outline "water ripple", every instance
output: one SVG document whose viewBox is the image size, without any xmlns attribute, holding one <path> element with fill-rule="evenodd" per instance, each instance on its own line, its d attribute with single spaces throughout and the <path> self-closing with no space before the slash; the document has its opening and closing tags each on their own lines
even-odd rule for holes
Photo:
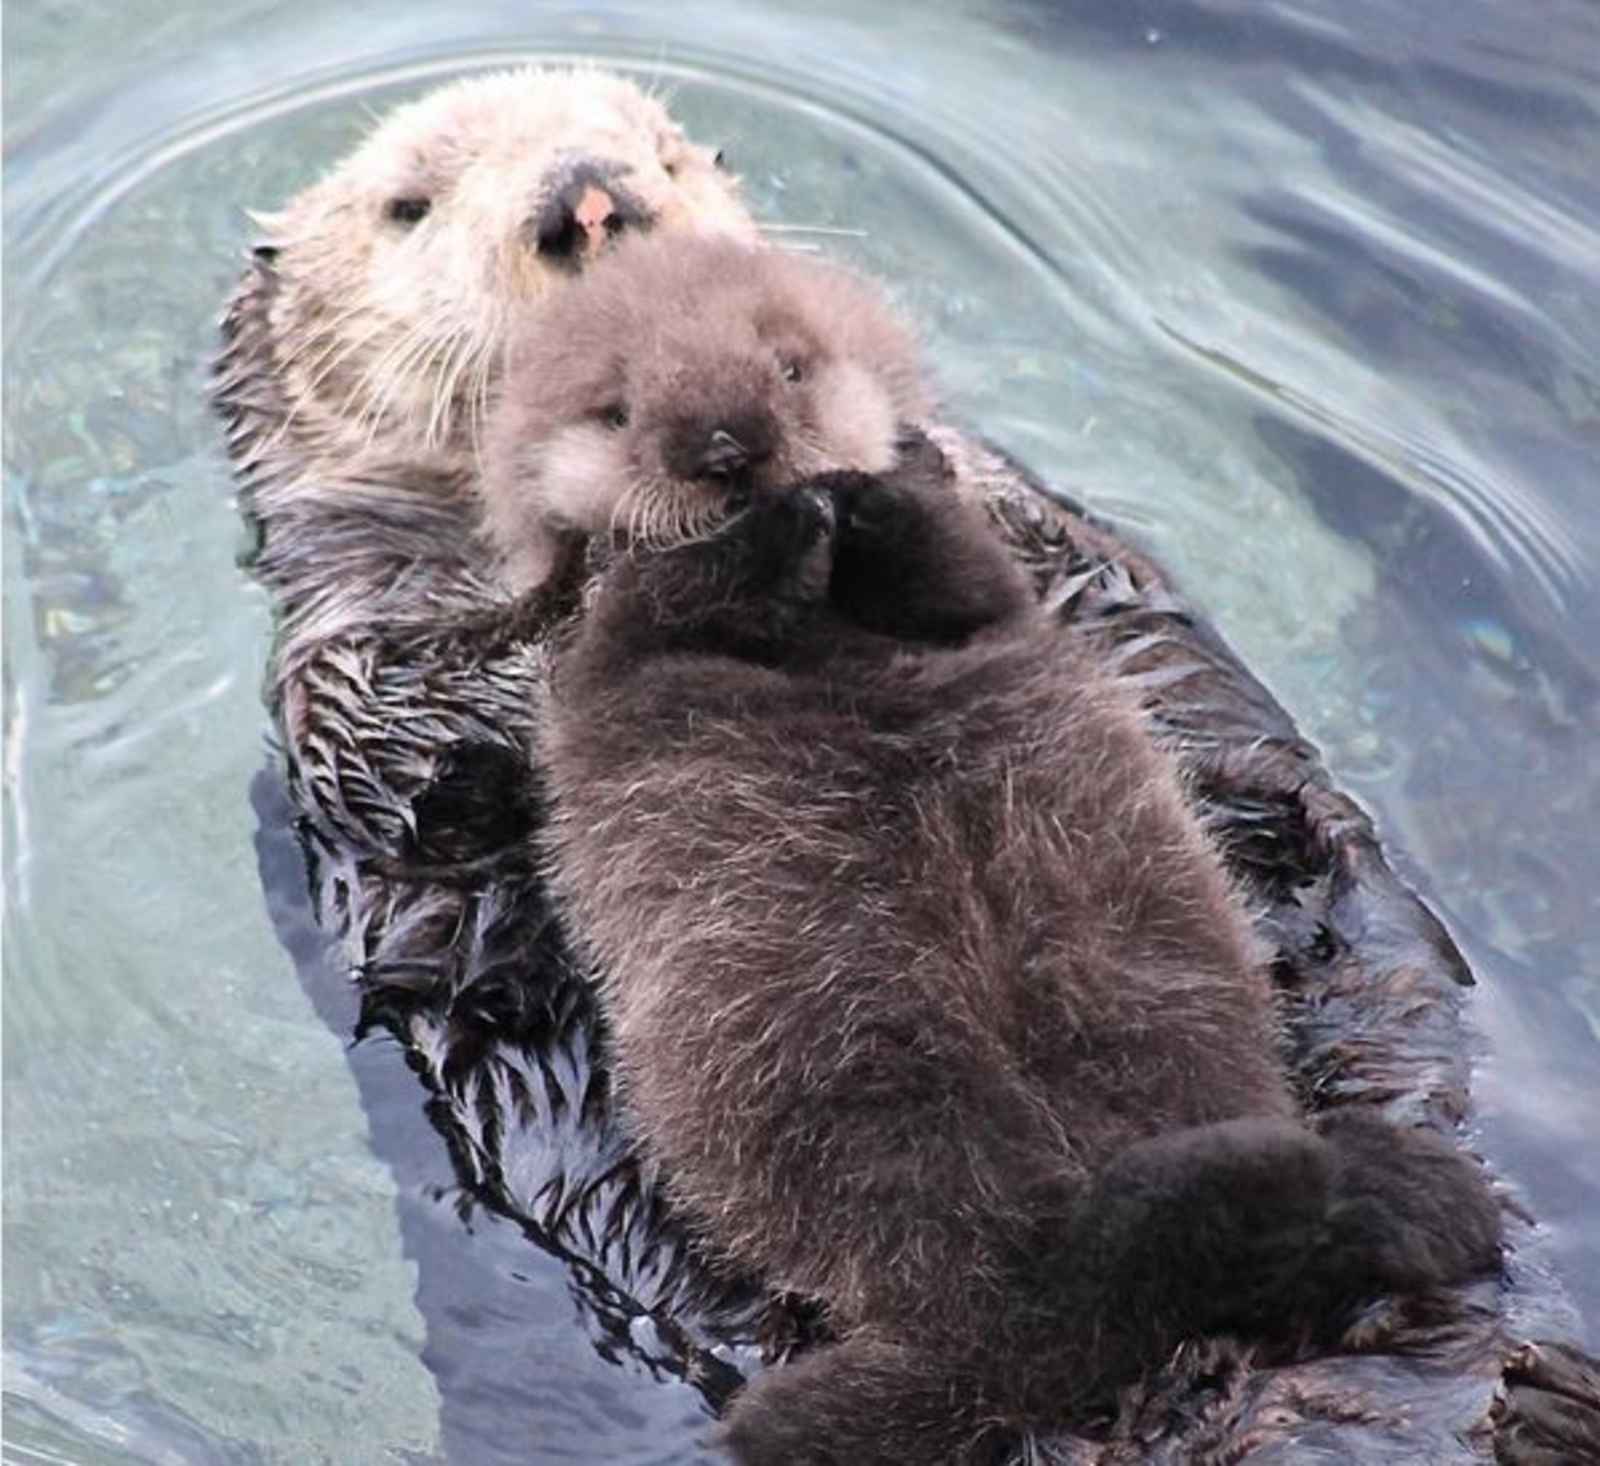
<svg viewBox="0 0 1600 1466">
<path fill-rule="evenodd" d="M 1468 466 L 1468 457 L 1458 443 L 1446 446 L 1375 419 L 1342 412 L 1305 389 L 1272 378 L 1239 359 L 1187 337 L 1175 327 L 1158 319 L 1158 327 L 1183 350 L 1297 415 L 1419 495 L 1441 504 L 1462 526 L 1487 559 L 1507 578 L 1530 577 L 1554 607 L 1565 607 L 1575 586 L 1593 583 L 1581 549 L 1558 511 L 1512 479 L 1496 480 Z"/>
</svg>

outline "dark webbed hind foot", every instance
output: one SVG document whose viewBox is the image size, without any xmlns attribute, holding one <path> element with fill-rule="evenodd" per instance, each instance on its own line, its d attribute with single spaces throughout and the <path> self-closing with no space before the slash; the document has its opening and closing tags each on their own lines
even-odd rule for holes
<svg viewBox="0 0 1600 1466">
<path fill-rule="evenodd" d="M 1480 1169 L 1447 1141 L 1429 1131 L 1390 1125 L 1375 1114 L 1355 1108 L 1331 1112 L 1320 1120 L 1317 1130 L 1331 1151 L 1330 1241 L 1315 1279 L 1329 1296 L 1360 1288 L 1370 1293 L 1419 1291 L 1494 1271 L 1500 1259 L 1501 1207 Z"/>
<path fill-rule="evenodd" d="M 1325 1244 L 1329 1173 L 1327 1149 L 1312 1133 L 1290 1120 L 1246 1119 L 1181 1130 L 1130 1146 L 1100 1172 L 1080 1206 L 1078 1225 L 1069 1228 L 1056 1265 L 1082 1296 L 1065 1299 L 1069 1311 L 1091 1326 L 1096 1337 L 1083 1381 L 1099 1397 L 1162 1359 L 1183 1337 L 1229 1331 L 1258 1334 L 1275 1326 L 1293 1301 L 1307 1261 Z"/>
<path fill-rule="evenodd" d="M 836 473 L 811 481 L 808 487 L 831 494 L 838 524 L 829 591 L 835 610 L 859 626 L 897 638 L 953 645 L 996 623 L 1028 611 L 1034 602 L 1024 575 L 1000 542 L 982 511 L 960 495 L 937 448 L 921 433 L 909 432 L 901 440 L 899 463 L 887 474 Z"/>
<path fill-rule="evenodd" d="M 1499 1259 L 1499 1206 L 1477 1167 L 1435 1135 L 1388 1126 L 1375 1116 L 1348 1113 L 1327 1117 L 1317 1134 L 1292 1121 L 1246 1119 L 1183 1130 L 1132 1145 L 1102 1170 L 1048 1263 L 1067 1292 L 1062 1308 L 1093 1339 L 1081 1377 L 1096 1399 L 1158 1361 L 1185 1336 L 1229 1332 L 1286 1344 L 1336 1339 L 1354 1306 L 1383 1293 L 1420 1291 L 1492 1271 Z"/>
<path fill-rule="evenodd" d="M 1505 1364 L 1501 1388 L 1489 1412 L 1487 1428 L 1492 1437 L 1495 1461 L 1501 1466 L 1554 1466 L 1568 1462 L 1600 1462 L 1600 1362 L 1567 1345 L 1556 1343 L 1528 1343 L 1515 1350 Z"/>
</svg>

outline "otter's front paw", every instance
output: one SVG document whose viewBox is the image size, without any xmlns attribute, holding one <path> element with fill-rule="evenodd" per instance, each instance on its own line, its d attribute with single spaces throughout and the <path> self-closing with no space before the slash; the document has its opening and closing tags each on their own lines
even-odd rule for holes
<svg viewBox="0 0 1600 1466">
<path fill-rule="evenodd" d="M 841 537 L 880 541 L 919 532 L 923 521 L 955 513 L 955 491 L 944 455 L 930 439 L 916 429 L 906 428 L 897 443 L 897 460 L 893 467 L 879 476 L 850 471 L 826 475 L 815 484 L 829 492 L 835 504 Z"/>
<path fill-rule="evenodd" d="M 903 538 L 922 516 L 918 495 L 893 479 L 858 473 L 833 475 L 826 487 L 834 506 L 840 538 L 848 543 L 894 541 Z"/>
<path fill-rule="evenodd" d="M 1032 605 L 1031 587 L 982 516 L 939 471 L 919 462 L 879 476 L 839 472 L 812 481 L 811 486 L 832 496 L 838 521 L 830 595 L 836 608 L 862 628 L 910 641 L 950 645 L 960 643 L 984 628 L 1025 613 Z"/>
<path fill-rule="evenodd" d="M 607 572 L 599 599 L 578 638 L 596 675 L 609 675 L 613 664 L 667 654 L 696 653 L 769 663 L 781 662 L 804 636 L 814 608 L 826 598 L 832 566 L 834 512 L 831 500 L 804 487 L 781 493 L 762 493 L 712 536 L 662 549 L 634 548 Z"/>
<path fill-rule="evenodd" d="M 751 499 L 734 522 L 733 533 L 741 533 L 749 545 L 767 547 L 770 554 L 779 559 L 794 559 L 804 555 L 817 541 L 829 535 L 835 527 L 836 509 L 830 496 L 808 486 L 759 494 Z"/>
<path fill-rule="evenodd" d="M 825 593 L 831 567 L 831 547 L 836 521 L 836 508 L 831 497 L 808 486 L 756 496 L 716 542 L 722 553 L 738 567 L 738 579 L 745 587 L 770 591 L 802 602 L 818 599 Z"/>
</svg>

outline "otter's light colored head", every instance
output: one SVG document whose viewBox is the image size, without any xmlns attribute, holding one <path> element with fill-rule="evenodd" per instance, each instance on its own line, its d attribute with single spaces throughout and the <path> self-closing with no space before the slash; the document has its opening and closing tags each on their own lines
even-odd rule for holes
<svg viewBox="0 0 1600 1466">
<path fill-rule="evenodd" d="M 272 311 L 279 371 L 293 410 L 289 429 L 313 455 L 324 450 L 344 462 L 370 444 L 383 454 L 459 465 L 468 461 L 489 390 L 501 369 L 508 322 L 520 307 L 568 283 L 615 237 L 630 230 L 688 231 L 754 238 L 754 226 L 713 152 L 689 143 L 661 105 L 621 77 L 593 70 L 519 70 L 458 81 L 391 113 L 358 149 L 278 214 L 261 220 L 270 238 L 257 252 L 279 277 Z"/>
<path fill-rule="evenodd" d="M 880 472 L 892 466 L 901 424 L 925 422 L 931 407 L 914 340 L 874 289 L 844 269 L 770 248 L 683 234 L 626 241 L 571 286 L 528 313 L 516 332 L 503 391 L 485 439 L 482 485 L 486 529 L 516 590 L 538 586 L 552 570 L 564 536 L 619 530 L 631 541 L 666 545 L 707 533 L 753 488 L 783 486 L 836 468 Z"/>
</svg>

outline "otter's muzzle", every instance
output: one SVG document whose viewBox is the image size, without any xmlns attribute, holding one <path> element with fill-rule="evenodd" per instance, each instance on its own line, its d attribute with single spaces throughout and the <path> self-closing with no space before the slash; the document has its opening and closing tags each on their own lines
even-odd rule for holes
<svg viewBox="0 0 1600 1466">
<path fill-rule="evenodd" d="M 779 446 L 779 433 L 769 414 L 759 408 L 738 409 L 731 407 L 721 411 L 686 416 L 675 421 L 666 432 L 663 456 L 665 468 L 679 479 L 728 485 L 731 481 L 748 479 L 774 456 Z"/>
<path fill-rule="evenodd" d="M 614 182 L 618 167 L 595 163 L 585 163 L 562 168 L 562 176 L 538 212 L 527 222 L 534 249 L 542 258 L 575 267 L 596 254 L 606 243 L 629 228 L 648 228 L 652 217 Z"/>
</svg>

